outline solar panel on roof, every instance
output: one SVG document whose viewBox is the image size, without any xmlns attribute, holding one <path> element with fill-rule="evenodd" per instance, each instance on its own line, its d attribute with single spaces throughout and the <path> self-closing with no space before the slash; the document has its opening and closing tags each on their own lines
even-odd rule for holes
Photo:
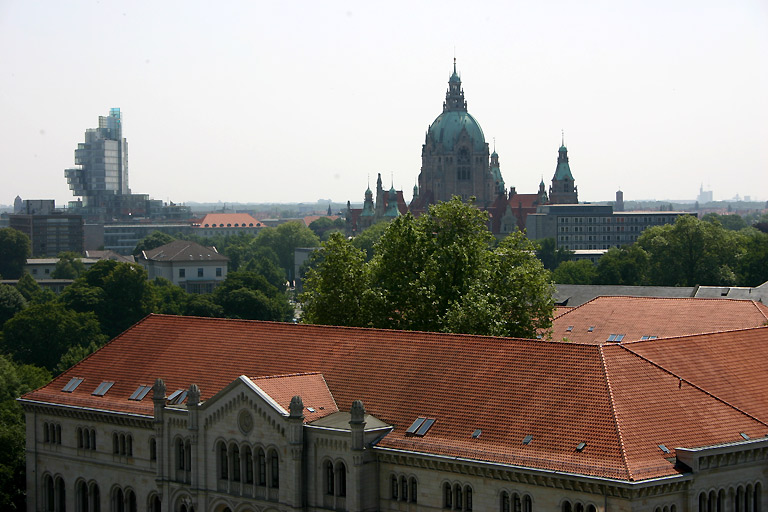
<svg viewBox="0 0 768 512">
<path fill-rule="evenodd" d="M 532 441 L 533 437 L 532 435 L 526 435 L 522 441 L 524 445 L 528 445 Z"/>
<path fill-rule="evenodd" d="M 103 381 L 93 392 L 92 395 L 97 396 L 103 396 L 114 384 L 114 382 L 107 381 Z"/>
<path fill-rule="evenodd" d="M 82 378 L 73 377 L 62 389 L 63 392 L 72 392 L 83 382 Z"/>
<path fill-rule="evenodd" d="M 426 419 L 427 418 L 421 417 L 420 417 L 416 419 L 406 431 L 406 434 L 414 434 L 416 431 L 422 424 Z"/>
<path fill-rule="evenodd" d="M 421 425 L 415 433 L 415 435 L 420 436 L 424 436 L 430 428 L 434 423 L 436 419 L 428 418 Z"/>
</svg>

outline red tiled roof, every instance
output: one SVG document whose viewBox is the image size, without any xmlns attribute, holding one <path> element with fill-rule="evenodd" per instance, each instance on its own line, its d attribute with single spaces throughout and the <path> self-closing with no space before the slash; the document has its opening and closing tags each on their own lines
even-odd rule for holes
<svg viewBox="0 0 768 512">
<path fill-rule="evenodd" d="M 249 214 L 243 213 L 210 213 L 205 215 L 205 217 L 199 221 L 199 228 L 204 228 L 237 227 L 257 227 L 262 226 L 262 223 Z"/>
<path fill-rule="evenodd" d="M 552 340 L 566 339 L 571 342 L 600 344 L 606 342 L 610 334 L 624 334 L 623 342 L 640 340 L 644 336 L 668 337 L 740 329 L 765 325 L 768 321 L 768 307 L 758 302 L 728 299 L 678 298 L 610 296 L 601 296 L 555 316 L 552 327 Z"/>
<path fill-rule="evenodd" d="M 305 410 L 305 422 L 310 422 L 336 412 L 339 410 L 322 375 L 318 373 L 307 373 L 305 374 L 282 375 L 250 378 L 254 383 L 281 406 L 286 411 L 290 410 L 291 399 L 297 395 L 301 396 Z"/>
<path fill-rule="evenodd" d="M 768 328 L 696 337 L 683 340 L 600 346 L 596 345 L 460 335 L 203 318 L 150 315 L 44 387 L 25 395 L 24 399 L 148 415 L 154 413 L 150 394 L 141 402 L 127 400 L 139 384 L 151 384 L 160 376 L 170 391 L 198 384 L 205 401 L 243 374 L 247 376 L 285 408 L 293 394 L 307 395 L 303 403 L 332 401 L 347 411 L 354 399 L 363 399 L 367 412 L 395 427 L 377 446 L 626 480 L 637 480 L 677 474 L 677 470 L 657 445 L 696 447 L 738 440 L 739 431 L 754 437 L 768 434 L 768 407 L 751 403 L 751 394 L 737 403 L 728 389 L 731 365 L 744 363 L 745 354 L 763 353 L 757 347 L 768 343 Z M 768 365 L 753 364 L 733 371 L 752 385 L 755 394 L 768 395 Z M 425 437 L 406 436 L 405 431 L 417 416 L 437 419 Z M 705 345 L 717 357 L 697 365 L 676 351 L 693 354 Z M 90 395 L 103 380 L 116 381 L 103 398 Z M 85 379 L 72 394 L 60 391 L 71 377 Z M 323 393 L 321 374 L 332 396 Z M 575 449 L 579 442 L 588 443 L 581 453 Z M 483 432 L 476 440 L 471 435 L 476 428 Z M 521 442 L 526 435 L 534 436 L 530 444 Z"/>
</svg>

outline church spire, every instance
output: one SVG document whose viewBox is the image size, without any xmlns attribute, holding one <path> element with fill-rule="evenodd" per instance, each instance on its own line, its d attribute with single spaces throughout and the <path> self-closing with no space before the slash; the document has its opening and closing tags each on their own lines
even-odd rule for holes
<svg viewBox="0 0 768 512">
<path fill-rule="evenodd" d="M 446 99 L 444 103 L 443 110 L 444 112 L 451 111 L 467 111 L 467 103 L 464 98 L 464 93 L 461 85 L 461 81 L 456 68 L 456 59 L 454 56 L 454 65 L 453 72 L 449 79 L 449 86 L 446 95 Z"/>
</svg>

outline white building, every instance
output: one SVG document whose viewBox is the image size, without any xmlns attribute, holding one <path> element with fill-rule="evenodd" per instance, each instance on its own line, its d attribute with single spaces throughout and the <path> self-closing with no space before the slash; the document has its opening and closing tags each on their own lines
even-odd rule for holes
<svg viewBox="0 0 768 512">
<path fill-rule="evenodd" d="M 139 264 L 146 269 L 150 280 L 160 277 L 167 279 L 191 293 L 211 293 L 216 286 L 226 278 L 228 258 L 217 251 L 215 247 L 205 247 L 194 242 L 182 240 L 176 240 L 168 244 L 141 253 L 136 259 Z"/>
</svg>

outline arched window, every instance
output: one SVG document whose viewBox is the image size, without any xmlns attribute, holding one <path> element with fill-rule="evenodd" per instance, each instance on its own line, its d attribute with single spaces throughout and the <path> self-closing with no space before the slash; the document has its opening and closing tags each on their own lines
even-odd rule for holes
<svg viewBox="0 0 768 512">
<path fill-rule="evenodd" d="M 77 512 L 88 512 L 88 491 L 86 483 L 83 481 L 79 481 L 76 485 L 76 504 L 75 502 Z"/>
<path fill-rule="evenodd" d="M 89 512 L 100 512 L 100 491 L 98 485 L 95 483 L 91 483 L 89 491 Z"/>
<path fill-rule="evenodd" d="M 128 512 L 137 512 L 137 506 L 136 495 L 132 490 L 128 490 L 125 495 L 126 507 Z"/>
<path fill-rule="evenodd" d="M 338 462 L 336 466 L 336 476 L 337 496 L 343 497 L 346 496 L 346 465 L 342 462 Z"/>
<path fill-rule="evenodd" d="M 407 501 L 408 497 L 408 484 L 407 480 L 405 476 L 401 476 L 400 479 L 400 500 L 403 501 Z"/>
<path fill-rule="evenodd" d="M 562 510 L 562 512 L 572 512 L 573 510 L 572 505 L 570 501 L 564 501 L 561 508 Z"/>
<path fill-rule="evenodd" d="M 226 480 L 229 478 L 228 467 L 229 462 L 226 444 L 223 441 L 219 443 L 218 448 L 219 479 Z"/>
<path fill-rule="evenodd" d="M 510 498 L 509 494 L 505 491 L 504 490 L 501 494 L 500 499 L 500 512 L 511 512 L 510 506 Z"/>
<path fill-rule="evenodd" d="M 65 487 L 63 479 L 59 477 L 56 477 L 54 492 L 55 496 L 55 510 L 58 512 L 66 512 L 66 502 Z"/>
<path fill-rule="evenodd" d="M 119 434 L 119 454 L 121 455 L 125 455 L 126 453 L 126 441 L 125 434 L 120 433 L 122 434 Z"/>
<path fill-rule="evenodd" d="M 760 482 L 755 484 L 754 494 L 753 507 L 753 512 L 762 512 L 761 504 L 762 490 L 762 486 Z M 672 511 L 675 512 L 677 511 Z"/>
<path fill-rule="evenodd" d="M 150 506 L 149 507 L 150 512 L 162 512 L 162 506 L 161 501 L 158 495 L 154 495 L 150 498 L 149 502 Z"/>
<path fill-rule="evenodd" d="M 596 512 L 596 507 L 593 505 L 589 505 L 587 508 L 587 512 Z"/>
<path fill-rule="evenodd" d="M 245 471 L 245 484 L 254 484 L 253 458 L 252 450 L 250 446 L 246 446 L 243 451 Z"/>
<path fill-rule="evenodd" d="M 527 495 L 526 494 L 523 500 L 523 512 L 531 512 L 533 511 L 532 500 L 531 496 Z"/>
<path fill-rule="evenodd" d="M 520 496 L 518 493 L 514 493 L 512 497 L 512 508 L 513 512 L 521 512 L 522 508 L 522 504 Z"/>
<path fill-rule="evenodd" d="M 270 488 L 279 488 L 279 459 L 276 451 L 272 450 L 270 453 Z"/>
<path fill-rule="evenodd" d="M 452 490 L 451 486 L 448 482 L 443 485 L 443 507 L 449 509 L 453 507 Z"/>
<path fill-rule="evenodd" d="M 82 449 L 80 448 L 84 448 L 83 430 L 80 426 L 77 429 L 77 448 Z"/>
<path fill-rule="evenodd" d="M 176 438 L 175 442 L 176 462 L 176 470 L 184 470 L 185 458 L 183 440 L 180 438 Z"/>
<path fill-rule="evenodd" d="M 325 464 L 325 490 L 327 495 L 333 495 L 335 490 L 334 474 L 334 470 L 333 465 L 331 461 L 327 461 Z"/>
<path fill-rule="evenodd" d="M 54 511 L 54 505 L 55 501 L 54 494 L 54 485 L 53 478 L 49 475 L 45 475 L 43 479 L 44 497 L 44 510 L 52 512 Z"/>
<path fill-rule="evenodd" d="M 61 425 L 56 423 L 55 428 L 55 444 L 61 444 Z"/>
<path fill-rule="evenodd" d="M 132 445 L 132 435 L 127 433 L 126 438 L 126 449 L 125 453 L 128 457 L 132 457 L 133 456 Z"/>
<path fill-rule="evenodd" d="M 462 488 L 460 484 L 455 484 L 453 490 L 454 498 L 453 500 L 455 508 L 460 510 L 462 506 L 463 500 L 463 495 Z"/>
<path fill-rule="evenodd" d="M 396 475 L 392 475 L 391 478 L 391 499 L 393 500 L 397 500 L 399 495 L 399 490 L 398 479 Z"/>
<path fill-rule="evenodd" d="M 473 492 L 471 486 L 467 485 L 464 489 L 464 501 L 465 499 L 464 508 L 465 511 L 469 511 L 473 510 Z"/>
<path fill-rule="evenodd" d="M 257 482 L 259 486 L 266 486 L 267 479 L 266 472 L 266 456 L 264 451 L 261 447 L 258 450 L 258 466 Z"/>
<path fill-rule="evenodd" d="M 111 504 L 111 512 L 125 512 L 124 501 L 124 496 L 123 491 L 119 488 L 113 489 Z"/>
<path fill-rule="evenodd" d="M 157 443 L 155 438 L 151 437 L 149 441 L 149 455 L 150 461 L 156 461 L 157 459 Z"/>
<path fill-rule="evenodd" d="M 578 502 L 579 503 L 576 503 L 574 508 L 575 510 L 575 512 L 584 512 L 584 507 L 582 503 Z"/>
<path fill-rule="evenodd" d="M 119 454 L 119 438 L 117 433 L 113 433 L 112 439 L 113 443 L 113 454 Z"/>
<path fill-rule="evenodd" d="M 232 480 L 238 482 L 239 482 L 241 477 L 240 472 L 240 454 L 239 447 L 233 444 L 231 447 L 232 459 Z"/>
<path fill-rule="evenodd" d="M 96 450 L 96 433 L 95 429 L 91 429 L 90 432 L 90 449 L 92 450 Z"/>
<path fill-rule="evenodd" d="M 417 481 L 415 477 L 411 477 L 409 480 L 410 486 L 410 492 L 409 499 L 410 497 L 410 502 L 415 503 L 417 502 L 418 486 L 418 485 Z"/>
</svg>

